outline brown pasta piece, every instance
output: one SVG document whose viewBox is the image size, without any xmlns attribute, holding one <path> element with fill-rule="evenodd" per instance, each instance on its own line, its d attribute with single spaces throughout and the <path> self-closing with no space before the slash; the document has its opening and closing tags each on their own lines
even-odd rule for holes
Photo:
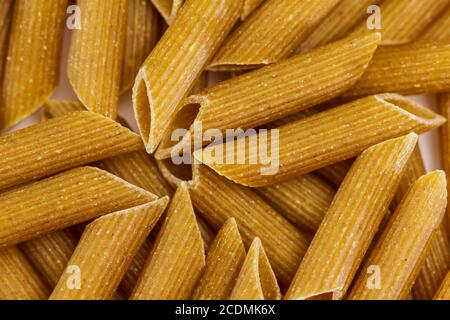
<svg viewBox="0 0 450 320">
<path fill-rule="evenodd" d="M 225 223 L 218 233 L 207 255 L 205 268 L 193 294 L 191 299 L 198 300 L 224 300 L 230 298 L 231 293 L 235 285 L 240 271 L 246 255 L 245 249 L 235 219 L 229 218 Z"/>
<path fill-rule="evenodd" d="M 68 0 L 16 0 L 14 4 L 14 11 L 9 39 L 10 38 L 4 77 L 2 95 L 0 106 L 0 131 L 10 128 L 37 110 L 52 93 L 58 82 L 59 72 L 60 52 L 62 48 L 62 40 Z"/>
<path fill-rule="evenodd" d="M 245 259 L 237 279 L 236 284 L 231 294 L 230 300 L 277 300 L 281 299 L 281 295 L 277 280 L 265 252 L 260 239 L 256 238 L 253 242 Z"/>
<path fill-rule="evenodd" d="M 5 248 L 0 249 L 0 300 L 43 300 L 47 299 L 50 293 L 49 289 L 30 264 L 22 252 L 16 247 Z"/>
<path fill-rule="evenodd" d="M 0 194 L 0 206 L 3 210 L 0 214 L 0 247 L 14 245 L 51 232 L 64 229 L 70 226 L 94 219 L 102 215 L 142 204 L 157 199 L 155 195 L 132 185 L 119 178 L 99 169 L 90 167 L 80 167 L 34 183 Z"/>
<path fill-rule="evenodd" d="M 158 235 L 154 248 L 148 259 L 135 288 L 131 296 L 131 300 L 165 300 L 163 299 L 182 300 L 189 299 L 193 292 L 205 265 L 205 260 L 203 243 L 193 209 L 186 185 L 182 184 L 178 189 L 173 198 L 162 228 Z"/>
<path fill-rule="evenodd" d="M 77 0 L 81 14 L 81 28 L 73 31 L 68 61 L 68 67 L 67 71 L 70 82 L 79 99 L 85 106 L 89 110 L 114 119 L 117 117 L 121 80 L 126 35 L 127 9 L 127 0 Z"/>
<path fill-rule="evenodd" d="M 50 300 L 100 300 L 111 299 L 128 268 L 133 258 L 162 214 L 168 202 L 167 197 L 146 204 L 107 215 L 99 218 L 87 226 L 79 243 L 68 264 L 68 269 L 73 266 L 77 267 L 80 273 L 80 287 L 72 288 L 67 285 L 72 275 L 69 271 L 62 275 L 51 296 Z"/>
<path fill-rule="evenodd" d="M 36 180 L 68 169 L 117 155 L 143 149 L 142 141 L 138 136 L 110 119 L 91 112 L 75 112 L 68 115 L 55 118 L 27 128 L 0 137 L 0 190 L 30 181 Z"/>
</svg>

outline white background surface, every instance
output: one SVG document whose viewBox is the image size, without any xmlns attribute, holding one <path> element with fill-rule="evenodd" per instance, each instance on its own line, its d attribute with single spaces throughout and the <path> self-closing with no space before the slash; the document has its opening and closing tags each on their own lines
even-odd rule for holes
<svg viewBox="0 0 450 320">
<path fill-rule="evenodd" d="M 441 168 L 439 136 L 439 130 L 436 129 L 432 131 L 421 135 L 420 138 L 420 145 L 427 170 L 430 171 Z M 66 74 L 66 65 L 70 41 L 70 33 L 66 30 L 62 55 L 60 73 L 60 79 L 59 84 L 51 98 L 51 99 L 74 100 L 78 100 L 75 93 L 72 89 Z M 137 132 L 137 128 L 132 109 L 131 93 L 130 91 L 121 96 L 119 107 L 120 106 L 119 113 L 129 122 L 133 129 Z M 437 101 L 435 95 L 420 95 L 418 96 L 411 96 L 410 98 L 419 103 L 437 112 Z M 40 111 L 37 112 L 10 130 L 8 131 L 13 131 L 30 125 L 40 121 Z"/>
</svg>

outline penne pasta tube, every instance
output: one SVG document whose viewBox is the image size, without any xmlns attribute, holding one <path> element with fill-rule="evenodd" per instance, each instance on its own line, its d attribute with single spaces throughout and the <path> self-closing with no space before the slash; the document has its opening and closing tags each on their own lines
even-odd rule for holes
<svg viewBox="0 0 450 320">
<path fill-rule="evenodd" d="M 434 42 L 448 42 L 450 38 L 450 5 L 447 10 L 443 13 L 437 21 L 424 32 L 421 35 L 418 39 L 419 41 Z"/>
<path fill-rule="evenodd" d="M 375 33 L 342 40 L 308 53 L 302 54 L 272 65 L 242 75 L 220 83 L 206 90 L 199 94 L 190 96 L 185 102 L 183 107 L 177 114 L 174 120 L 178 128 L 188 128 L 190 133 L 184 135 L 180 142 L 172 142 L 170 133 L 163 142 L 155 156 L 160 159 L 165 159 L 185 148 L 194 140 L 196 124 L 201 124 L 201 134 L 211 130 L 220 130 L 225 134 L 227 129 L 244 129 L 255 128 L 326 101 L 341 94 L 352 86 L 363 73 L 377 46 L 379 38 Z M 200 144 L 205 141 L 193 142 Z"/>
<path fill-rule="evenodd" d="M 0 190 L 30 181 L 36 180 L 68 169 L 117 155 L 144 149 L 140 137 L 115 122 L 105 117 L 89 112 L 76 112 L 68 115 L 55 118 L 30 127 L 0 137 Z"/>
<path fill-rule="evenodd" d="M 127 0 L 78 0 L 77 3 L 80 8 L 81 16 L 81 28 L 73 31 L 68 61 L 67 73 L 71 84 L 79 99 L 88 110 L 104 115 L 113 119 L 117 117 L 124 53 L 127 22 Z"/>
<path fill-rule="evenodd" d="M 353 87 L 342 95 L 343 98 L 348 99 L 380 93 L 389 92 L 393 92 L 410 95 L 414 94 L 435 93 L 450 91 L 450 75 L 448 71 L 450 68 L 450 44 L 432 44 L 423 43 L 394 47 L 383 47 L 378 49 L 364 74 Z"/>
<path fill-rule="evenodd" d="M 315 299 L 329 299 L 340 300 L 345 295 L 358 268 L 378 228 L 400 182 L 401 177 L 409 157 L 413 151 L 418 139 L 417 135 L 413 133 L 406 136 L 386 141 L 369 148 L 360 155 L 353 165 L 338 191 L 304 258 L 286 295 L 286 299 L 294 300 Z"/>
<path fill-rule="evenodd" d="M 229 36 L 208 67 L 211 70 L 229 71 L 250 69 L 277 62 L 291 55 L 298 46 L 336 5 L 340 0 L 319 1 L 313 0 L 267 0 Z"/>
<path fill-rule="evenodd" d="M 205 268 L 192 296 L 192 300 L 224 300 L 229 299 L 232 291 L 234 287 L 246 255 L 245 249 L 235 219 L 229 218 L 225 223 L 218 233 L 207 255 Z"/>
<path fill-rule="evenodd" d="M 245 0 L 244 2 L 243 9 L 241 15 L 241 20 L 244 20 L 261 5 L 265 0 Z"/>
<path fill-rule="evenodd" d="M 148 259 L 130 299 L 135 300 L 185 300 L 190 298 L 200 277 L 205 265 L 205 260 L 203 243 L 186 185 L 182 184 L 178 189 L 172 200 L 162 227 L 159 233 L 153 250 Z"/>
<path fill-rule="evenodd" d="M 447 232 L 443 223 L 435 233 L 432 240 L 425 259 L 412 289 L 413 297 L 418 300 L 431 300 L 450 267 L 450 243 L 447 238 Z M 419 145 L 417 145 L 408 162 L 404 174 L 391 205 L 392 209 L 398 207 L 402 200 L 408 192 L 413 184 L 421 177 L 426 174 L 425 166 L 422 157 Z M 384 226 L 380 229 L 379 234 L 386 227 Z M 386 223 L 390 220 L 385 219 Z"/>
<path fill-rule="evenodd" d="M 191 172 L 187 172 L 176 166 L 172 166 L 169 162 L 160 163 L 163 175 L 174 184 L 180 184 L 183 180 L 188 182 L 189 191 L 195 208 L 206 222 L 215 230 L 219 230 L 228 219 L 235 218 L 242 238 L 248 249 L 255 237 L 260 238 L 263 244 L 268 257 L 281 286 L 287 288 L 311 240 L 311 236 L 307 233 L 300 231 L 285 218 L 265 202 L 256 192 L 251 189 L 240 186 L 218 175 L 203 165 L 194 165 Z M 251 203 L 251 209 L 248 208 Z"/>
<path fill-rule="evenodd" d="M 343 160 L 353 158 L 369 147 L 385 140 L 401 136 L 410 132 L 422 133 L 440 126 L 446 122 L 444 118 L 417 104 L 399 95 L 393 94 L 385 94 L 372 96 L 351 102 L 342 106 L 325 111 L 313 116 L 281 127 L 275 132 L 280 138 L 272 141 L 274 135 L 272 130 L 270 134 L 271 138 L 267 132 L 259 134 L 253 141 L 259 141 L 258 145 L 252 142 L 249 136 L 237 144 L 241 154 L 244 153 L 243 161 L 234 161 L 230 163 L 227 159 L 228 155 L 223 150 L 235 150 L 234 141 L 230 141 L 222 145 L 213 145 L 194 153 L 195 158 L 227 178 L 239 184 L 254 187 L 260 187 L 281 182 Z M 269 159 L 269 150 L 272 154 Z"/>
<path fill-rule="evenodd" d="M 67 266 L 66 272 L 63 274 L 50 297 L 51 300 L 104 300 L 111 299 L 128 268 L 134 256 L 138 251 L 162 214 L 168 202 L 168 198 L 162 198 L 146 204 L 107 215 L 99 218 L 87 226 L 78 245 Z M 79 271 L 80 281 L 78 288 L 69 286 L 74 267 Z"/>
<path fill-rule="evenodd" d="M 155 7 L 159 12 L 166 22 L 166 23 L 170 25 L 175 19 L 185 1 L 186 0 L 151 0 L 151 1 Z"/>
<path fill-rule="evenodd" d="M 415 40 L 442 12 L 450 2 L 449 0 L 424 1 L 422 0 L 386 0 L 381 4 L 379 13 L 374 13 L 380 15 L 379 19 L 381 19 L 380 24 L 381 30 L 375 27 L 375 31 L 382 32 L 382 45 L 396 45 L 409 43 Z M 355 29 L 356 34 L 368 31 L 368 22 L 364 21 L 360 26 Z"/>
<path fill-rule="evenodd" d="M 278 184 L 257 189 L 257 192 L 261 195 L 264 200 L 276 210 L 282 214 L 298 227 L 304 230 L 313 231 L 317 230 L 334 197 L 336 191 L 334 187 L 315 174 L 305 174 Z"/>
<path fill-rule="evenodd" d="M 50 293 L 48 288 L 30 264 L 22 252 L 16 247 L 5 248 L 0 249 L 0 300 L 43 300 L 47 299 Z"/>
<path fill-rule="evenodd" d="M 450 300 L 450 271 L 446 276 L 444 280 L 439 289 L 434 297 L 434 300 Z"/>
<path fill-rule="evenodd" d="M 157 12 L 149 0 L 128 0 L 128 12 L 123 61 L 121 80 L 121 87 L 120 92 L 126 91 L 132 87 L 136 76 L 142 64 L 158 41 L 159 33 L 159 21 Z"/>
<path fill-rule="evenodd" d="M 314 30 L 300 45 L 297 49 L 298 52 L 305 52 L 343 38 L 349 34 L 363 19 L 367 17 L 367 8 L 372 5 L 377 5 L 384 0 L 341 0 L 336 6 Z"/>
<path fill-rule="evenodd" d="M 0 214 L 0 247 L 14 245 L 51 232 L 64 229 L 70 226 L 94 219 L 102 215 L 146 203 L 158 199 L 155 195 L 132 185 L 100 169 L 89 167 L 80 167 L 34 183 L 0 194 L 0 206 L 3 210 Z"/>
<path fill-rule="evenodd" d="M 356 279 L 355 284 L 350 293 L 349 298 L 355 300 L 389 300 L 402 299 L 408 296 L 426 255 L 433 235 L 441 223 L 444 216 L 447 200 L 446 180 L 444 171 L 436 171 L 422 177 L 414 183 L 392 217 L 372 251 L 367 261 Z M 369 273 L 370 267 L 378 269 L 377 274 Z M 375 276 L 379 277 L 379 283 L 370 280 Z"/>
<path fill-rule="evenodd" d="M 9 33 L 12 15 L 13 1 L 11 0 L 1 0 L 0 3 L 0 98 L 1 96 L 2 86 L 3 80 L 4 68 L 6 61 L 6 57 L 8 49 L 9 37 Z M 0 104 L 2 103 L 2 99 L 0 99 Z"/>
<path fill-rule="evenodd" d="M 231 300 L 280 300 L 281 296 L 280 289 L 278 285 L 277 280 L 266 255 L 260 239 L 255 238 L 244 261 L 231 295 Z"/>
<path fill-rule="evenodd" d="M 66 12 L 68 0 L 58 0 L 50 1 L 44 0 L 19 0 L 14 2 L 14 11 L 9 39 L 9 44 L 2 91 L 2 101 L 0 105 L 0 131 L 8 129 L 22 120 L 38 109 L 52 93 L 58 82 L 59 72 L 60 52 L 62 48 L 62 42 Z"/>
<path fill-rule="evenodd" d="M 169 27 L 142 66 L 136 79 L 133 91 L 133 105 L 137 122 L 148 152 L 153 153 L 160 143 L 175 115 L 184 100 L 200 77 L 205 66 L 218 48 L 226 35 L 238 19 L 241 11 L 242 0 L 207 1 L 199 0 L 188 0 L 183 7 L 176 21 Z"/>
<path fill-rule="evenodd" d="M 74 251 L 78 241 L 79 240 L 71 230 L 65 229 L 48 234 L 25 242 L 19 245 L 19 247 L 39 273 L 42 279 L 47 283 L 49 288 L 54 288 L 63 273 L 70 258 Z"/>
</svg>

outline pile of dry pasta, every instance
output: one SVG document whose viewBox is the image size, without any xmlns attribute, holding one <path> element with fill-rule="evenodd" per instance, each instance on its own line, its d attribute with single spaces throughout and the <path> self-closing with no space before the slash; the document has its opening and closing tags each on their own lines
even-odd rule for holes
<svg viewBox="0 0 450 320">
<path fill-rule="evenodd" d="M 450 220 L 447 208 L 447 171 L 450 175 L 450 125 L 446 120 L 450 112 L 450 0 L 7 0 L 0 0 L 0 300 L 130 299 L 141 300 L 222 300 L 383 299 L 450 300 Z M 426 173 L 417 135 L 438 128 L 440 136 L 443 170 Z M 59 84 L 61 61 L 77 100 L 58 100 L 51 97 Z M 406 96 L 428 94 L 438 96 L 438 113 Z M 135 124 L 129 123 L 119 115 L 119 99 L 132 102 Z M 39 110 L 40 122 L 20 129 L 16 126 Z M 67 57 L 63 53 L 63 38 L 69 36 L 70 46 Z"/>
</svg>

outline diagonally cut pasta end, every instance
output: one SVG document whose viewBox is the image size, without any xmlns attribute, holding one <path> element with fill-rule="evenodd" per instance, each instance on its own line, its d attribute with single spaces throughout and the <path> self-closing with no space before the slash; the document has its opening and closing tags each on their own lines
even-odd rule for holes
<svg viewBox="0 0 450 320">
<path fill-rule="evenodd" d="M 147 85 L 146 76 L 146 69 L 141 69 L 138 74 L 133 89 L 132 97 L 134 113 L 140 133 L 145 145 L 147 152 L 151 155 L 156 149 L 158 144 L 154 126 L 153 125 L 155 118 L 152 100 L 151 93 Z"/>
</svg>

